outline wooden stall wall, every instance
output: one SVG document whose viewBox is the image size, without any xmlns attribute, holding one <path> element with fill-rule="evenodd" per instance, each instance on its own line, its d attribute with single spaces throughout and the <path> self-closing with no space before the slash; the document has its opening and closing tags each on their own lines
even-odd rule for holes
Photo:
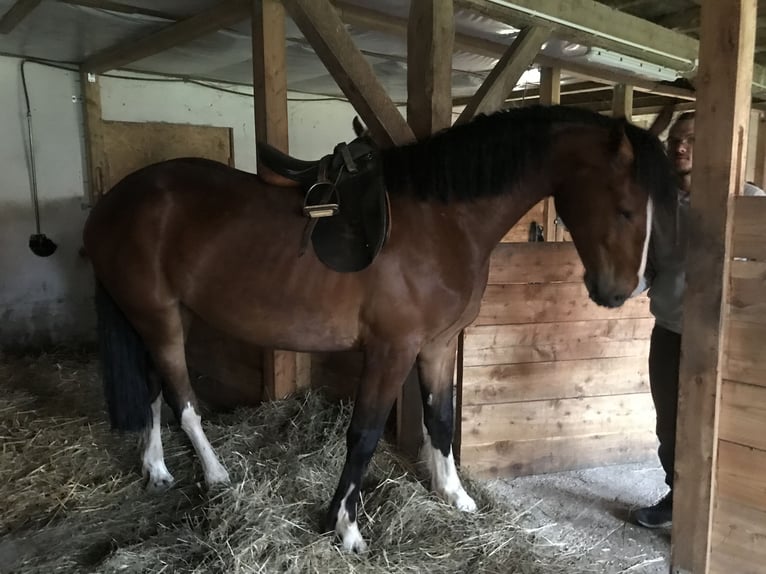
<svg viewBox="0 0 766 574">
<path fill-rule="evenodd" d="M 736 197 L 733 229 L 728 306 L 726 315 L 718 445 L 711 548 L 711 573 L 761 574 L 766 570 L 766 482 L 766 197 Z"/>
<path fill-rule="evenodd" d="M 583 269 L 572 242 L 500 244 L 492 255 L 489 282 L 478 319 L 465 331 L 462 349 L 462 369 L 458 373 L 458 430 L 456 442 L 461 465 L 479 476 L 517 476 L 636 461 L 655 460 L 654 412 L 648 388 L 648 344 L 653 321 L 650 317 L 647 296 L 638 297 L 617 310 L 602 309 L 590 301 L 582 281 Z"/>
</svg>

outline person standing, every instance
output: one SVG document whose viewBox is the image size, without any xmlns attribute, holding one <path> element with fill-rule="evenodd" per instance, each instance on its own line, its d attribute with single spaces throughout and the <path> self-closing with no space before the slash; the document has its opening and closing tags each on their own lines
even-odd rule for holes
<svg viewBox="0 0 766 574">
<path fill-rule="evenodd" d="M 649 362 L 649 374 L 650 388 L 656 412 L 656 432 L 659 443 L 658 456 L 665 473 L 665 481 L 669 490 L 656 504 L 633 511 L 633 521 L 647 528 L 669 527 L 672 522 L 672 511 L 679 369 L 681 352 L 682 303 L 685 285 L 685 245 L 690 197 L 692 193 L 691 177 L 695 139 L 693 111 L 680 114 L 670 129 L 667 141 L 667 152 L 678 177 L 678 202 L 675 222 L 656 220 L 652 233 L 646 279 L 649 288 L 650 310 L 655 319 L 650 341 Z M 766 195 L 762 189 L 747 182 L 743 191 L 745 195 Z"/>
</svg>

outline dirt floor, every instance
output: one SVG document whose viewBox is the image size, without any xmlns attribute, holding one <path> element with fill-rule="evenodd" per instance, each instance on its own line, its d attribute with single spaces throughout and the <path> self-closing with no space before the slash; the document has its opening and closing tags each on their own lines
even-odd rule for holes
<svg viewBox="0 0 766 574">
<path fill-rule="evenodd" d="M 143 564 L 151 547 L 158 552 L 154 565 L 168 559 L 168 568 L 150 571 L 210 572 L 202 559 L 192 569 L 178 569 L 174 548 L 184 547 L 200 556 L 209 556 L 212 539 L 192 540 L 197 533 L 215 531 L 214 524 L 221 524 L 220 549 L 240 543 L 245 552 L 252 552 L 254 531 L 265 527 L 263 516 L 237 530 L 214 514 L 231 510 L 217 499 L 206 499 L 195 486 L 193 466 L 176 474 L 179 485 L 162 504 L 141 494 L 140 476 L 135 470 L 135 445 L 110 434 L 105 423 L 95 355 L 85 353 L 13 358 L 0 355 L 0 454 L 3 458 L 0 486 L 0 574 L 12 572 L 128 572 L 122 564 Z M 547 556 L 558 566 L 551 572 L 612 574 L 623 573 L 668 573 L 669 531 L 650 531 L 628 523 L 628 510 L 654 501 L 664 493 L 661 469 L 644 465 L 625 465 L 612 467 L 505 480 L 475 481 L 476 492 L 485 487 L 500 503 L 492 503 L 491 514 L 502 517 L 496 522 L 460 518 L 450 509 L 439 508 L 416 480 L 400 480 L 398 495 L 407 501 L 416 500 L 447 523 L 459 539 L 437 543 L 457 555 L 468 539 L 482 537 L 490 542 L 469 561 L 477 571 L 506 572 L 489 566 L 509 540 L 501 529 L 512 523 L 516 542 L 527 538 L 533 546 L 528 569 L 517 565 L 507 572 L 549 572 L 541 567 Z M 240 474 L 255 472 L 266 452 L 274 465 L 288 456 L 280 450 L 289 440 L 264 436 L 264 445 L 246 442 L 234 432 L 245 423 L 225 417 L 207 425 L 219 444 L 233 440 L 232 466 L 248 448 L 256 452 Z M 328 483 L 321 487 L 331 493 L 338 468 L 328 473 L 328 465 L 337 467 L 342 459 L 343 432 L 331 418 L 324 432 L 337 434 L 334 450 L 321 453 L 311 481 L 317 489 L 317 476 Z M 192 454 L 178 431 L 169 435 L 165 453 L 176 468 Z M 331 547 L 309 523 L 306 536 L 295 541 L 296 547 L 315 546 L 314 560 L 324 560 Z M 54 568 L 40 556 L 74 557 L 77 544 L 82 544 L 78 560 L 98 566 L 85 569 L 60 563 Z M 368 569 L 369 562 L 360 558 L 341 571 L 404 571 L 400 569 Z M 377 520 L 377 528 L 407 517 L 399 507 Z M 305 554 L 297 554 L 291 572 L 306 572 Z M 407 544 L 422 555 L 424 541 L 416 536 Z M 158 528 L 154 521 L 161 512 L 174 521 Z M 272 513 L 280 525 L 287 508 L 279 508 Z M 263 483 L 268 486 L 285 477 L 274 475 Z M 317 504 L 325 502 L 326 493 L 315 494 Z M 404 542 L 398 539 L 390 548 L 404 548 Z M 473 536 L 460 534 L 459 528 L 468 528 Z M 78 394 L 64 393 L 63 389 L 79 389 Z M 440 571 L 438 559 L 429 570 Z M 37 560 L 39 567 L 22 567 Z M 465 571 L 465 565 L 448 571 Z M 324 566 L 309 571 L 328 571 Z M 370 500 L 372 508 L 382 503 Z M 378 479 L 382 485 L 394 481 Z M 363 529 L 369 533 L 373 521 Z"/>
<path fill-rule="evenodd" d="M 486 481 L 491 491 L 500 494 L 514 511 L 524 513 L 521 523 L 527 528 L 538 529 L 538 540 L 544 536 L 550 541 L 551 551 L 572 553 L 572 565 L 606 574 L 630 573 L 653 574 L 665 574 L 669 573 L 670 529 L 649 530 L 632 524 L 628 520 L 631 509 L 656 502 L 666 491 L 661 467 L 633 464 L 558 473 L 546 475 Z"/>
</svg>

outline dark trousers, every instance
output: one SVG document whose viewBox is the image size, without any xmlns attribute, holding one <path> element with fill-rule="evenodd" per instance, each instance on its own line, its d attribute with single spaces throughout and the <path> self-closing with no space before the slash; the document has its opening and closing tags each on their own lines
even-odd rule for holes
<svg viewBox="0 0 766 574">
<path fill-rule="evenodd" d="M 649 358 L 649 375 L 651 392 L 656 412 L 656 432 L 659 442 L 658 454 L 662 466 L 666 474 L 666 482 L 672 490 L 673 485 L 678 394 L 678 386 L 681 344 L 681 335 L 655 324 L 651 336 Z"/>
</svg>

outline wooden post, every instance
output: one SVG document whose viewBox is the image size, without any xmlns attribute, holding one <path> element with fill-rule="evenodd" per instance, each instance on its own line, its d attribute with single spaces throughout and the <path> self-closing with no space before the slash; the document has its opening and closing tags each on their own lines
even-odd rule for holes
<svg viewBox="0 0 766 574">
<path fill-rule="evenodd" d="M 288 131 L 284 9 L 280 0 L 254 0 L 252 4 L 252 46 L 255 126 L 256 140 L 268 143 L 284 152 L 288 152 Z M 310 376 L 310 369 L 306 369 L 304 363 L 308 356 L 301 356 L 297 353 L 279 350 L 264 350 L 263 371 L 264 396 L 270 400 L 277 400 L 285 397 L 300 387 L 306 386 L 305 378 Z"/>
<path fill-rule="evenodd" d="M 540 105 L 556 105 L 560 104 L 561 91 L 561 85 L 560 81 L 561 73 L 561 69 L 557 67 L 541 67 L 540 94 Z M 549 197 L 544 200 L 544 235 L 545 241 L 563 241 L 563 227 L 556 224 L 557 217 L 553 197 Z"/>
<path fill-rule="evenodd" d="M 407 120 L 418 139 L 422 139 L 437 131 L 450 126 L 452 122 L 452 56 L 454 37 L 454 16 L 451 4 L 440 0 L 419 0 L 410 4 L 408 32 L 408 87 Z M 416 460 L 422 441 L 422 402 L 417 371 L 414 366 L 403 385 L 396 404 L 396 443 L 399 450 L 408 457 Z"/>
<path fill-rule="evenodd" d="M 104 153 L 100 88 L 98 76 L 81 71 L 80 77 L 84 124 L 86 160 L 88 172 L 88 194 L 90 206 L 94 205 L 105 192 L 104 185 L 106 178 L 106 167 Z"/>
<path fill-rule="evenodd" d="M 712 516 L 717 458 L 718 418 L 724 333 L 722 323 L 728 288 L 733 197 L 743 185 L 749 116 L 756 20 L 756 0 L 701 0 L 700 70 L 697 76 L 696 139 L 699 143 L 695 148 L 687 245 L 687 288 L 685 293 L 676 454 L 671 564 L 672 572 L 682 574 L 705 574 L 709 571 Z"/>
<path fill-rule="evenodd" d="M 619 84 L 614 86 L 612 106 L 612 117 L 623 117 L 628 120 L 632 120 L 633 104 L 633 88 L 631 85 Z"/>
</svg>

